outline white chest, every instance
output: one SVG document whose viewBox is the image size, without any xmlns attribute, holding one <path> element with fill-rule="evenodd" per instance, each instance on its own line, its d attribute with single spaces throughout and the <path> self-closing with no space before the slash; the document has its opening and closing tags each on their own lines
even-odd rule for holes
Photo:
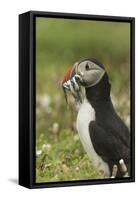
<svg viewBox="0 0 138 200">
<path fill-rule="evenodd" d="M 103 172 L 104 176 L 110 177 L 109 176 L 109 168 L 107 164 L 102 159 L 95 151 L 89 134 L 89 125 L 90 121 L 95 121 L 95 111 L 87 100 L 85 99 L 82 105 L 81 105 L 78 113 L 76 125 L 79 136 L 83 146 L 89 157 L 92 162 L 92 163 L 96 168 L 100 168 L 98 169 Z"/>
</svg>

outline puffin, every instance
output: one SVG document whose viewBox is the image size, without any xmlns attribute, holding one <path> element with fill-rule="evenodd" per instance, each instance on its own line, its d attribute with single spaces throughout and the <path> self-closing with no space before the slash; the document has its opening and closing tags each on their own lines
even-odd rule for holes
<svg viewBox="0 0 138 200">
<path fill-rule="evenodd" d="M 120 117 L 117 113 L 113 105 L 111 97 L 111 85 L 108 74 L 105 69 L 104 65 L 94 58 L 88 58 L 75 63 L 69 68 L 64 77 L 62 84 L 63 90 L 67 101 L 67 92 L 70 92 L 72 94 L 79 106 L 76 123 L 76 128 L 85 151 L 95 167 L 104 178 L 115 178 L 130 177 L 130 134 L 128 128 Z M 82 86 L 84 89 L 84 97 L 82 98 L 81 90 Z"/>
</svg>

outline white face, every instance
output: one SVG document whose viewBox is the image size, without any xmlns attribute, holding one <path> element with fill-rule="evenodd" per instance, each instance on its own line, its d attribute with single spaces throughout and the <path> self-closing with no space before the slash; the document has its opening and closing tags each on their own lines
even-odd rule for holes
<svg viewBox="0 0 138 200">
<path fill-rule="evenodd" d="M 102 78 L 105 72 L 105 70 L 96 64 L 91 61 L 87 60 L 88 61 L 84 61 L 82 62 L 77 66 L 76 73 L 81 76 L 82 80 L 82 84 L 86 87 L 90 87 L 97 84 Z"/>
</svg>

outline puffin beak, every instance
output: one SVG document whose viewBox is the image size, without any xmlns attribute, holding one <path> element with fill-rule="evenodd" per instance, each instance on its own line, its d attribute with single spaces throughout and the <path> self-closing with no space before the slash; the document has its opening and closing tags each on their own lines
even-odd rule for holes
<svg viewBox="0 0 138 200">
<path fill-rule="evenodd" d="M 64 76 L 64 78 L 62 84 L 63 84 L 68 81 L 76 74 L 76 69 L 75 71 L 76 65 L 75 64 L 71 66 L 68 70 Z"/>
<path fill-rule="evenodd" d="M 62 85 L 66 100 L 67 102 L 67 91 L 70 91 L 76 100 L 80 102 L 81 104 L 82 100 L 80 94 L 80 84 L 81 78 L 77 73 L 77 67 L 78 63 L 75 63 L 74 65 L 69 68 L 65 75 L 63 80 Z"/>
</svg>

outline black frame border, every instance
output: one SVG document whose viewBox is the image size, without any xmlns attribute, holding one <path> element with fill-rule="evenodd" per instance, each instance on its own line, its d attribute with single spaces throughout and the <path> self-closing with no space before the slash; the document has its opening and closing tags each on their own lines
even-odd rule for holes
<svg viewBox="0 0 138 200">
<path fill-rule="evenodd" d="M 96 15 L 81 14 L 67 13 L 45 12 L 34 11 L 30 11 L 19 15 L 19 184 L 26 187 L 31 188 L 42 188 L 66 186 L 92 185 L 101 184 L 117 183 L 134 182 L 135 180 L 135 17 L 128 17 Z M 131 67 L 130 80 L 131 96 L 131 164 L 131 177 L 120 179 L 106 179 L 84 180 L 66 181 L 58 182 L 35 183 L 35 174 L 36 164 L 35 153 L 36 135 L 35 131 L 36 119 L 36 115 L 35 111 L 36 107 L 36 17 L 55 18 L 69 19 L 80 20 L 91 20 L 102 21 L 123 22 L 130 23 L 131 39 L 130 37 L 131 45 L 130 59 Z"/>
</svg>

